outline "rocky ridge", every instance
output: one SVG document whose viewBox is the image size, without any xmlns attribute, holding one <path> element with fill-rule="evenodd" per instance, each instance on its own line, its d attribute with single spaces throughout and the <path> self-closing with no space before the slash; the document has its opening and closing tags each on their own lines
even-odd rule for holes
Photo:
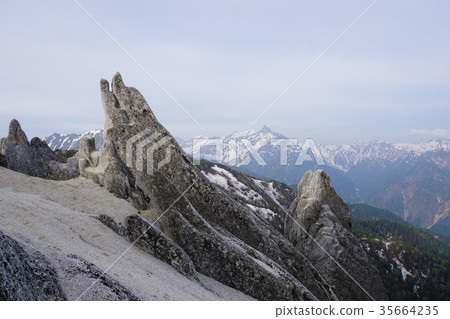
<svg viewBox="0 0 450 319">
<path fill-rule="evenodd" d="M 271 300 L 286 299 L 295 300 L 334 299 L 334 293 L 313 267 L 284 237 L 248 208 L 233 200 L 208 181 L 206 177 L 191 164 L 189 159 L 175 140 L 157 120 L 143 97 L 136 89 L 125 86 L 120 75 L 116 74 L 113 79 L 111 92 L 107 80 L 101 80 L 102 101 L 106 117 L 103 150 L 99 156 L 95 156 L 95 147 L 83 149 L 83 140 L 80 149 L 80 174 L 93 179 L 120 196 L 131 199 L 138 208 L 155 210 L 161 228 L 166 236 L 173 239 L 190 257 L 197 271 L 259 299 Z M 161 139 L 167 139 L 166 147 L 153 153 L 153 174 L 147 174 L 149 167 L 144 167 L 144 171 L 136 170 L 135 165 L 127 166 L 127 141 L 147 130 Z M 160 168 L 155 164 L 164 160 L 168 150 L 170 154 L 170 161 Z M 148 158 L 144 152 L 142 163 L 148 163 Z M 140 159 L 133 157 L 134 162 Z"/>
<path fill-rule="evenodd" d="M 194 166 L 173 137 L 157 120 L 144 98 L 135 88 L 125 86 L 119 73 L 113 79 L 111 88 L 107 80 L 101 80 L 101 94 L 105 117 L 104 143 L 101 151 L 96 150 L 94 137 L 88 136 L 81 138 L 79 152 L 67 163 L 61 163 L 54 159 L 42 162 L 40 174 L 35 176 L 57 179 L 79 175 L 95 181 L 119 197 L 131 201 L 137 209 L 147 211 L 145 216 L 130 215 L 125 220 L 126 226 L 121 226 L 110 216 L 97 216 L 99 220 L 119 235 L 136 244 L 147 253 L 162 260 L 193 280 L 205 275 L 260 300 L 306 300 L 367 299 L 367 293 L 353 288 L 352 284 L 340 288 L 335 286 L 344 282 L 342 275 L 330 260 L 320 255 L 320 251 L 290 224 L 287 230 L 288 239 L 248 206 L 233 198 L 209 181 L 207 177 Z M 368 271 L 362 272 L 351 271 L 358 281 L 372 278 L 376 283 L 379 279 L 377 271 L 370 268 L 364 251 L 358 248 L 359 243 L 346 233 L 351 230 L 351 217 L 339 197 L 328 192 L 301 192 L 307 189 L 306 180 L 299 192 L 303 197 L 296 201 L 294 212 L 301 222 L 311 219 L 307 229 L 314 230 L 314 236 L 339 259 L 341 255 L 354 259 Z M 21 128 L 2 142 L 2 151 L 4 144 L 23 145 L 25 140 Z M 303 210 L 300 204 L 306 195 L 311 196 L 313 217 L 302 218 Z M 363 285 L 376 299 L 383 299 L 384 295 L 377 285 Z M 306 179 L 312 188 L 327 182 L 327 177 L 314 175 L 311 180 Z M 11 167 L 10 153 L 3 151 L 1 160 Z M 300 240 L 304 241 L 307 251 L 300 245 Z"/>
</svg>

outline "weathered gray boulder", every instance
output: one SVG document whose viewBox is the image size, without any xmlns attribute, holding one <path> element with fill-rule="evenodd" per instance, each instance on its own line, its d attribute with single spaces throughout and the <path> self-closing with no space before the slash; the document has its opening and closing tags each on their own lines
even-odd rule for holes
<svg viewBox="0 0 450 319">
<path fill-rule="evenodd" d="M 307 171 L 298 186 L 297 198 L 290 207 L 290 215 L 286 216 L 285 227 L 285 234 L 294 245 L 304 254 L 335 289 L 340 300 L 370 300 L 372 297 L 377 300 L 384 300 L 386 296 L 379 274 L 376 268 L 370 264 L 367 256 L 360 243 L 351 231 L 352 219 L 350 210 L 330 185 L 330 178 L 323 170 Z"/>
<path fill-rule="evenodd" d="M 112 92 L 107 81 L 101 80 L 102 101 L 106 117 L 103 149 L 97 164 L 89 161 L 86 155 L 85 167 L 80 168 L 80 174 L 93 179 L 121 197 L 131 199 L 137 207 L 142 209 L 155 208 L 160 217 L 159 221 L 165 235 L 170 238 L 190 256 L 196 270 L 221 282 L 259 299 L 272 300 L 334 300 L 336 296 L 328 284 L 306 258 L 281 234 L 270 225 L 256 216 L 254 212 L 232 199 L 207 180 L 200 171 L 195 168 L 170 133 L 159 123 L 143 97 L 135 88 L 125 86 L 120 75 L 116 74 L 112 80 Z"/>
<path fill-rule="evenodd" d="M 46 178 L 54 180 L 67 180 L 79 176 L 78 164 L 78 160 L 73 157 L 68 158 L 66 163 L 62 163 L 55 161 L 51 161 L 48 163 L 47 172 Z"/>
<path fill-rule="evenodd" d="M 28 253 L 14 240 L 0 231 L 0 301 L 25 301 L 66 300 L 58 281 L 58 277 L 55 271 L 51 266 L 49 262 L 43 255 L 38 252 Z"/>
<path fill-rule="evenodd" d="M 65 163 L 62 159 L 55 155 L 45 142 L 36 137 L 29 142 L 25 133 L 17 120 L 13 119 L 10 123 L 8 137 L 0 139 L 0 166 L 31 176 L 61 180 L 72 178 L 78 175 L 78 170 L 77 163 L 72 160 Z"/>
</svg>

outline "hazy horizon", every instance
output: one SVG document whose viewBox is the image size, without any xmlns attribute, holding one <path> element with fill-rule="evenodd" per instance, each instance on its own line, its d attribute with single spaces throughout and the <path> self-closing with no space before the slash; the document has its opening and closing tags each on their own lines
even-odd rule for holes
<svg viewBox="0 0 450 319">
<path fill-rule="evenodd" d="M 126 85 L 135 87 L 143 94 L 160 122 L 175 136 L 186 139 L 199 135 L 225 136 L 235 131 L 258 130 L 264 125 L 291 138 L 314 138 L 319 144 L 347 144 L 359 141 L 383 140 L 391 142 L 424 142 L 436 137 L 450 138 L 450 70 L 449 3 L 445 1 L 379 1 L 327 52 L 305 74 L 255 125 L 251 125 L 270 104 L 366 9 L 373 1 L 354 1 L 339 3 L 332 1 L 297 2 L 253 1 L 170 1 L 162 3 L 154 1 L 133 3 L 90 1 L 78 1 L 197 121 L 199 126 L 170 98 L 73 1 L 17 2 L 0 4 L 0 21 L 3 44 L 1 52 L 0 136 L 7 136 L 10 119 L 17 118 L 30 139 L 55 133 L 78 133 L 103 127 L 104 117 L 100 100 L 99 81 L 103 77 L 109 81 L 120 70 Z"/>
</svg>

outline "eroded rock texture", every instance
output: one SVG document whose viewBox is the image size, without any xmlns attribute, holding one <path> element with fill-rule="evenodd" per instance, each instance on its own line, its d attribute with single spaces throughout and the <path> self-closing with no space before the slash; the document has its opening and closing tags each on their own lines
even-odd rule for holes
<svg viewBox="0 0 450 319">
<path fill-rule="evenodd" d="M 29 253 L 13 239 L 0 231 L 0 301 L 31 301 L 66 300 L 58 281 L 58 277 L 55 270 L 51 266 L 49 262 L 43 255 L 38 252 Z"/>
<path fill-rule="evenodd" d="M 385 292 L 379 274 L 375 267 L 370 264 L 367 256 L 360 243 L 351 231 L 351 211 L 330 185 L 330 178 L 323 170 L 307 171 L 298 186 L 297 198 L 290 207 L 290 216 L 286 216 L 285 227 L 285 234 L 289 239 L 312 263 L 317 269 L 335 289 L 341 300 L 369 300 L 374 299 L 385 300 Z"/>
</svg>

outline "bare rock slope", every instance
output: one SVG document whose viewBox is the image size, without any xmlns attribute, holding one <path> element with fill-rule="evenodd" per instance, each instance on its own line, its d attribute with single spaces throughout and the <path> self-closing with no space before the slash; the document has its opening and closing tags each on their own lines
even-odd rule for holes
<svg viewBox="0 0 450 319">
<path fill-rule="evenodd" d="M 118 226 L 124 225 L 128 216 L 145 215 L 145 211 L 140 212 L 128 202 L 113 195 L 104 188 L 85 178 L 79 177 L 66 181 L 55 181 L 28 176 L 0 167 L 0 229 L 4 236 L 0 236 L 0 294 L 2 299 L 13 300 L 164 300 L 253 300 L 249 296 L 228 287 L 208 277 L 200 275 L 195 278 L 185 276 L 174 267 L 153 256 L 138 246 L 131 246 L 130 241 L 118 235 L 98 220 L 97 216 L 104 214 L 117 221 Z M 118 258 L 125 252 L 122 258 Z"/>
</svg>

